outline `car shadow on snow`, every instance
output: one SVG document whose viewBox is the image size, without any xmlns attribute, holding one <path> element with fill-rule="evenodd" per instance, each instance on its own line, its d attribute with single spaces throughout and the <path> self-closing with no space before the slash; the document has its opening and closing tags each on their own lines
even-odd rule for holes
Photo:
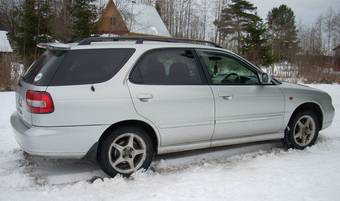
<svg viewBox="0 0 340 201">
<path fill-rule="evenodd" d="M 229 158 L 239 156 L 247 153 L 251 153 L 261 151 L 269 152 L 274 149 L 282 148 L 282 144 L 280 140 L 275 140 L 273 141 L 259 142 L 213 148 L 175 153 L 156 156 L 152 163 L 149 171 L 153 171 L 159 174 L 171 174 L 175 172 L 186 170 L 193 167 L 198 167 L 207 164 L 225 164 L 229 162 Z M 93 158 L 86 158 L 79 160 L 58 159 L 54 159 L 32 156 L 25 154 L 24 157 L 27 162 L 25 169 L 26 174 L 33 178 L 37 185 L 58 185 L 74 183 L 81 181 L 87 181 L 91 182 L 98 178 L 106 178 L 108 177 L 99 167 Z"/>
</svg>

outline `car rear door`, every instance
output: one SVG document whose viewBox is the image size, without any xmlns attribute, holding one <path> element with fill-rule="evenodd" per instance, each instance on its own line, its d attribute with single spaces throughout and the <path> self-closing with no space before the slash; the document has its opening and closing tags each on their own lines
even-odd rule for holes
<svg viewBox="0 0 340 201">
<path fill-rule="evenodd" d="M 210 146 L 210 140 L 212 136 L 214 127 L 214 104 L 213 95 L 210 87 L 206 85 L 206 81 L 201 67 L 197 62 L 193 50 L 189 49 L 183 49 L 173 48 L 171 49 L 160 49 L 152 50 L 144 54 L 139 60 L 130 75 L 128 83 L 132 99 L 136 109 L 137 113 L 151 121 L 156 125 L 159 130 L 161 137 L 161 146 L 169 146 L 185 144 L 205 143 L 205 145 Z"/>
<path fill-rule="evenodd" d="M 243 60 L 231 54 L 219 51 L 201 49 L 197 51 L 201 61 L 206 68 L 206 72 L 210 78 L 210 85 L 214 94 L 216 110 L 215 129 L 213 137 L 213 141 L 215 141 L 232 138 L 247 137 L 281 132 L 283 130 L 284 106 L 284 97 L 279 88 L 275 85 L 261 85 L 256 70 L 250 66 Z"/>
</svg>

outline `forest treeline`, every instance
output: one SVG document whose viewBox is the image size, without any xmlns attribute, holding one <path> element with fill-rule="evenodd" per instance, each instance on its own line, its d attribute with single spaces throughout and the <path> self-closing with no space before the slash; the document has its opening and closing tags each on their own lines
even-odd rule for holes
<svg viewBox="0 0 340 201">
<path fill-rule="evenodd" d="M 272 8 L 268 13 L 266 18 L 262 19 L 257 13 L 257 6 L 246 0 L 141 0 L 137 1 L 123 0 L 115 0 L 116 4 L 121 10 L 129 11 L 132 3 L 142 3 L 154 5 L 173 37 L 207 40 L 212 41 L 245 57 L 254 63 L 261 66 L 271 66 L 275 63 L 288 63 L 299 67 L 300 74 L 311 68 L 333 67 L 334 63 L 330 56 L 334 47 L 340 43 L 340 10 L 335 10 L 331 8 L 317 19 L 315 23 L 311 25 L 297 24 L 294 12 L 287 4 Z M 96 21 L 101 13 L 103 8 L 94 0 L 0 0 L 0 27 L 8 30 L 10 41 L 15 50 L 15 59 L 27 66 L 41 53 L 36 46 L 37 43 L 53 41 L 68 42 L 95 34 L 96 26 Z"/>
<path fill-rule="evenodd" d="M 257 15 L 257 7 L 248 1 L 244 0 L 202 0 L 198 1 L 188 0 L 157 0 L 156 6 L 164 22 L 173 36 L 210 40 L 215 42 L 246 57 L 256 64 L 266 66 L 276 63 L 285 62 L 294 62 L 302 65 L 300 60 L 318 60 L 313 62 L 319 65 L 323 65 L 328 67 L 332 65 L 332 60 L 326 58 L 333 54 L 332 50 L 340 43 L 340 10 L 333 10 L 330 5 L 328 11 L 318 17 L 315 23 L 309 25 L 297 23 L 294 11 L 288 5 L 282 5 L 272 8 L 264 19 Z M 214 26 L 209 26 L 210 22 Z"/>
</svg>

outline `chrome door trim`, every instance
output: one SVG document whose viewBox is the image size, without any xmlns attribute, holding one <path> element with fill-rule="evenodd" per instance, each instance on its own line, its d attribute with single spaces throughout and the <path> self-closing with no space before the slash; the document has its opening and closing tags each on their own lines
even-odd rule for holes
<svg viewBox="0 0 340 201">
<path fill-rule="evenodd" d="M 216 124 L 225 124 L 239 122 L 245 122 L 256 121 L 265 120 L 281 118 L 284 116 L 284 113 L 273 113 L 263 116 L 264 115 L 258 116 L 259 115 L 254 115 L 254 117 L 249 117 L 249 115 L 243 116 L 245 115 L 237 116 L 233 116 L 227 119 L 216 119 Z"/>
<path fill-rule="evenodd" d="M 211 142 L 211 146 L 214 147 L 230 145 L 237 144 L 247 143 L 251 142 L 264 141 L 269 140 L 280 139 L 284 138 L 284 132 L 279 132 L 281 133 L 277 133 L 263 134 L 254 136 L 250 136 L 239 138 L 232 138 L 220 140 L 215 140 Z"/>
<path fill-rule="evenodd" d="M 169 124 L 163 125 L 165 124 L 159 125 L 160 130 L 161 129 L 173 128 L 188 127 L 205 126 L 214 124 L 214 121 L 209 121 L 205 122 L 195 122 L 191 123 L 175 124 Z"/>
<path fill-rule="evenodd" d="M 238 144 L 254 142 L 260 141 L 264 141 L 277 139 L 281 139 L 285 136 L 283 130 L 282 132 L 257 135 L 255 136 L 250 136 L 238 138 L 232 138 L 220 140 L 215 140 L 211 142 L 207 141 L 203 142 L 199 142 L 190 144 L 185 144 L 169 146 L 159 147 L 158 150 L 158 154 L 164 154 L 178 152 L 192 150 L 201 149 L 205 148 L 222 146 Z"/>
</svg>

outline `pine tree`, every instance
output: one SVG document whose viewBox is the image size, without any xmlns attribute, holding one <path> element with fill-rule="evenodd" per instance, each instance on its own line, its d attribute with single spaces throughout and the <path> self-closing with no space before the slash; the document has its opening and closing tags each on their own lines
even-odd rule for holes
<svg viewBox="0 0 340 201">
<path fill-rule="evenodd" d="M 72 23 L 73 37 L 76 38 L 82 38 L 90 36 L 94 31 L 95 29 L 95 24 L 94 22 L 97 16 L 96 8 L 94 4 L 93 5 L 94 0 L 75 0 L 70 8 L 71 17 L 72 19 Z"/>
<path fill-rule="evenodd" d="M 20 22 L 17 24 L 16 33 L 10 33 L 11 37 L 14 41 L 19 54 L 22 58 L 24 63 L 27 65 L 31 63 L 35 59 L 39 56 L 39 51 L 36 45 L 41 42 L 47 42 L 52 40 L 51 35 L 51 19 L 54 17 L 51 13 L 51 6 L 49 0 L 25 0 L 20 6 L 19 10 L 20 16 Z"/>
<path fill-rule="evenodd" d="M 70 8 L 72 4 L 72 0 L 62 0 L 61 6 L 56 8 L 54 12 L 53 24 L 52 29 L 53 37 L 57 38 L 59 41 L 68 42 L 73 39 L 72 38 L 72 29 L 71 22 L 70 18 L 71 18 Z M 56 0 L 59 1 L 61 0 Z"/>
<path fill-rule="evenodd" d="M 269 41 L 268 32 L 266 24 L 260 19 L 255 21 L 254 20 L 251 24 L 250 23 L 246 29 L 247 33 L 242 42 L 242 54 L 248 59 L 254 63 L 258 65 L 268 66 L 269 65 L 273 63 L 274 61 L 272 54 L 271 45 Z"/>
<path fill-rule="evenodd" d="M 38 25 L 38 37 L 36 42 L 46 42 L 50 41 L 51 37 L 51 28 L 52 24 L 51 23 L 54 16 L 52 13 L 51 6 L 51 2 L 48 0 L 37 0 L 37 7 Z"/>
<path fill-rule="evenodd" d="M 290 8 L 285 5 L 280 6 L 272 9 L 268 14 L 267 18 L 272 41 L 273 53 L 276 58 L 280 60 L 292 60 L 298 49 L 297 31 L 295 23 L 295 17 L 294 13 L 291 8 Z"/>
<path fill-rule="evenodd" d="M 38 16 L 35 9 L 36 1 L 34 0 L 25 0 L 25 1 L 20 9 L 21 11 L 21 21 L 19 25 L 18 23 L 18 33 L 14 37 L 19 55 L 23 58 L 25 64 L 29 64 L 34 58 L 34 55 L 36 43 L 35 39 L 38 34 L 37 29 L 38 20 Z"/>
<path fill-rule="evenodd" d="M 221 33 L 223 37 L 230 35 L 237 36 L 232 38 L 237 40 L 237 48 L 238 52 L 241 52 L 241 43 L 243 35 L 243 34 L 246 30 L 249 24 L 250 24 L 254 21 L 258 20 L 258 16 L 253 12 L 255 12 L 257 8 L 251 3 L 245 0 L 232 0 L 230 4 L 229 4 L 222 10 L 220 20 L 216 22 L 219 32 Z"/>
</svg>

